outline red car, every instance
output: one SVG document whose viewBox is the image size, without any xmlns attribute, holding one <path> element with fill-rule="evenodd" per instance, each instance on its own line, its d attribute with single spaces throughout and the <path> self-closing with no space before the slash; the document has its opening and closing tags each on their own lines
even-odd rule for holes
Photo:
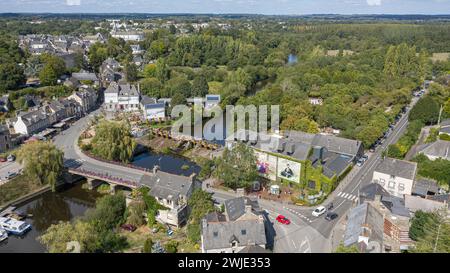
<svg viewBox="0 0 450 273">
<path fill-rule="evenodd" d="M 282 215 L 278 215 L 276 219 L 279 223 L 283 224 L 288 225 L 290 224 L 290 220 L 286 218 L 286 217 Z"/>
<path fill-rule="evenodd" d="M 0 162 L 5 162 L 8 160 L 6 158 L 0 157 Z"/>
</svg>

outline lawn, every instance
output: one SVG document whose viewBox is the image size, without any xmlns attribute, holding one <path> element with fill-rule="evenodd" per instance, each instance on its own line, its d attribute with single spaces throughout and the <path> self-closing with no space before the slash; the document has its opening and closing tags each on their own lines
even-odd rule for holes
<svg viewBox="0 0 450 273">
<path fill-rule="evenodd" d="M 33 192 L 41 188 L 42 187 L 32 182 L 29 178 L 24 175 L 21 175 L 14 178 L 10 181 L 0 186 L 0 206 L 6 203 L 14 200 L 20 197 Z"/>
<path fill-rule="evenodd" d="M 166 232 L 167 232 L 166 228 L 162 225 L 158 225 L 159 229 L 157 233 L 152 233 L 151 229 L 147 226 L 140 226 L 137 230 L 133 232 L 121 231 L 120 234 L 126 237 L 129 244 L 129 248 L 124 252 L 140 252 L 143 248 L 144 243 L 148 238 L 152 239 L 153 243 L 160 241 L 161 245 L 163 246 L 170 241 L 174 241 L 178 242 L 178 253 L 190 253 L 199 252 L 199 247 L 194 244 L 187 239 L 185 232 L 185 228 L 178 229 L 174 230 L 174 234 L 169 237 Z"/>
</svg>

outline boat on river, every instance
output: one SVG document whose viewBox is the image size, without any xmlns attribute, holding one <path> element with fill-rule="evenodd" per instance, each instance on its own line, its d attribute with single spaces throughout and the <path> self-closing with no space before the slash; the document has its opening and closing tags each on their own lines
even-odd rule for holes
<svg viewBox="0 0 450 273">
<path fill-rule="evenodd" d="M 4 229 L 5 230 L 9 233 L 16 235 L 22 235 L 31 229 L 31 225 L 23 221 L 21 221 L 8 217 L 0 217 L 0 228 Z"/>
<path fill-rule="evenodd" d="M 8 238 L 8 234 L 7 231 L 1 228 L 0 229 L 0 242 L 1 242 L 7 239 Z"/>
</svg>

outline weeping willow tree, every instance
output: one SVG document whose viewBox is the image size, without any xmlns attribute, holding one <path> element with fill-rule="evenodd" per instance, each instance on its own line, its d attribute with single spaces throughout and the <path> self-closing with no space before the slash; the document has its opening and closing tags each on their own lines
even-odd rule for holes
<svg viewBox="0 0 450 273">
<path fill-rule="evenodd" d="M 133 152 L 136 146 L 136 143 L 132 136 L 130 132 L 130 128 L 128 124 L 121 122 L 105 121 L 101 121 L 97 126 L 95 132 L 95 136 L 92 141 L 92 153 L 104 159 L 117 161 L 124 162 L 129 162 L 133 154 Z"/>
<path fill-rule="evenodd" d="M 54 192 L 56 183 L 63 169 L 63 152 L 56 148 L 52 143 L 36 141 L 37 142 L 31 142 L 26 144 L 21 147 L 17 154 L 19 162 L 24 165 L 24 174 L 31 178 L 36 179 L 41 185 L 49 184 Z"/>
</svg>

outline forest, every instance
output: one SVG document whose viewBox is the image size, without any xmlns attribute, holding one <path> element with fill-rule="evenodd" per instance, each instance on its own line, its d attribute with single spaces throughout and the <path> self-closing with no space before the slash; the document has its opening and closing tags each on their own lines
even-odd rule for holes
<svg viewBox="0 0 450 273">
<path fill-rule="evenodd" d="M 281 129 L 292 129 L 315 133 L 326 127 L 339 128 L 341 136 L 361 140 L 367 148 L 379 138 L 412 97 L 412 91 L 420 89 L 425 79 L 446 77 L 450 70 L 450 60 L 432 61 L 433 53 L 450 52 L 450 23 L 438 20 L 410 21 L 324 20 L 309 18 L 278 18 L 274 17 L 236 18 L 215 18 L 231 25 L 230 29 L 222 29 L 213 24 L 209 27 L 196 30 L 189 28 L 187 33 L 181 33 L 173 24 L 169 27 L 152 26 L 144 30 L 145 38 L 140 44 L 144 51 L 144 66 L 138 67 L 131 63 L 131 43 L 111 38 L 104 44 L 93 44 L 85 59 L 81 58 L 78 67 L 97 71 L 102 62 L 109 57 L 117 58 L 123 65 L 128 81 L 139 83 L 143 94 L 155 97 L 170 97 L 177 103 L 183 103 L 187 98 L 212 93 L 222 95 L 222 105 L 232 104 L 281 105 Z M 45 19 L 43 24 L 30 24 L 23 20 L 4 18 L 0 20 L 1 29 L 0 36 L 0 93 L 17 93 L 26 79 L 24 71 L 34 59 L 18 47 L 17 35 L 35 33 L 79 35 L 96 33 L 95 26 L 102 27 L 100 31 L 108 37 L 107 22 L 101 19 L 80 20 L 72 19 L 73 24 L 63 24 L 59 18 Z M 37 75 L 45 85 L 56 85 L 55 79 L 67 72 L 56 58 L 40 57 Z M 175 17 L 172 22 L 185 24 L 202 21 L 205 17 Z M 432 96 L 436 103 L 444 104 L 444 116 L 449 117 L 449 101 L 444 98 Z M 311 105 L 310 98 L 320 99 L 321 105 Z M 288 56 L 295 56 L 296 62 L 288 62 Z M 441 87 L 448 96 L 448 84 Z M 147 22 L 142 19 L 135 19 L 136 22 Z"/>
</svg>

